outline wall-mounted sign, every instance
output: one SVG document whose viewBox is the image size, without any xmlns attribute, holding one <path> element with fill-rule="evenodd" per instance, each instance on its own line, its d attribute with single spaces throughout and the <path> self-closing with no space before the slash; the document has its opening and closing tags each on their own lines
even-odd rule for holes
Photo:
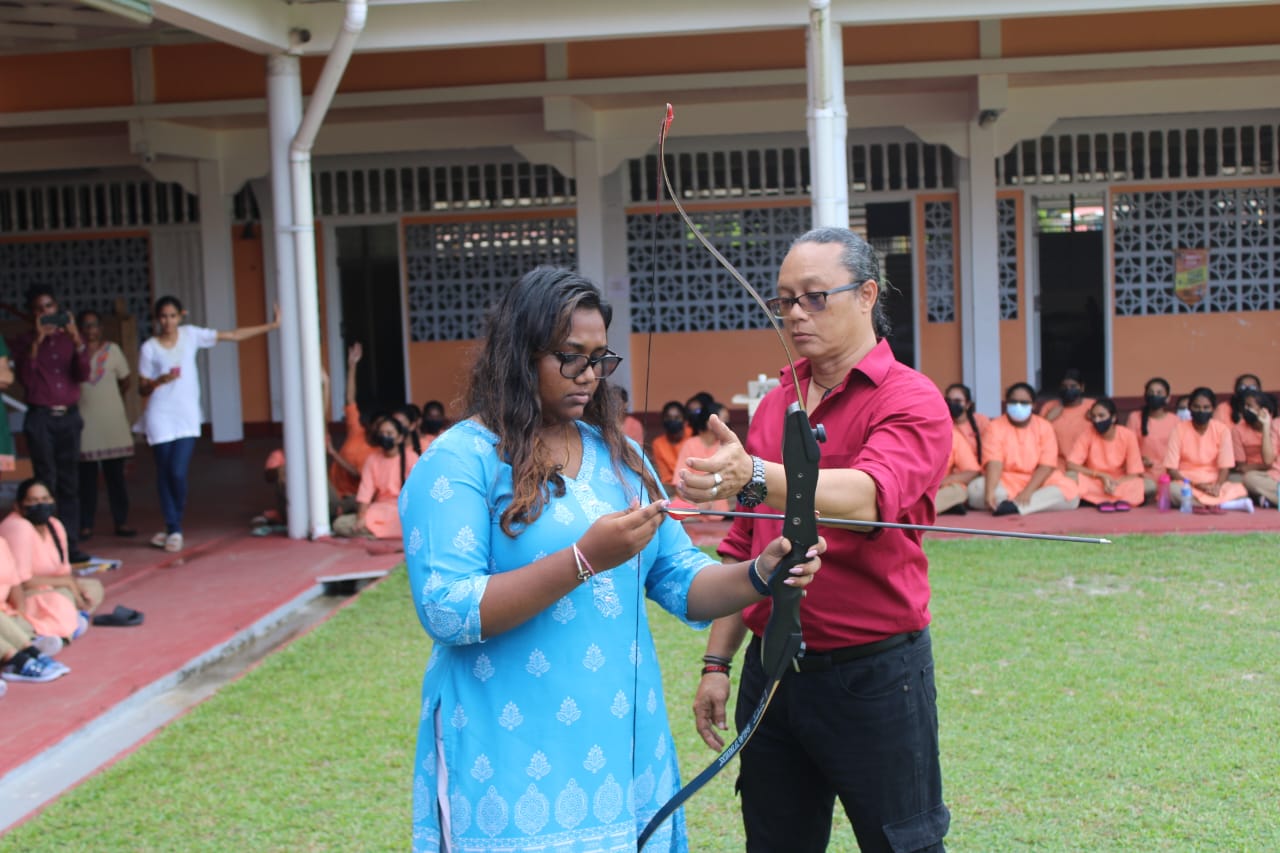
<svg viewBox="0 0 1280 853">
<path fill-rule="evenodd" d="M 1207 292 L 1209 259 L 1208 250 L 1203 248 L 1191 249 L 1180 248 L 1175 250 L 1175 271 L 1174 280 L 1176 297 L 1189 306 L 1193 306 L 1202 301 Z"/>
</svg>

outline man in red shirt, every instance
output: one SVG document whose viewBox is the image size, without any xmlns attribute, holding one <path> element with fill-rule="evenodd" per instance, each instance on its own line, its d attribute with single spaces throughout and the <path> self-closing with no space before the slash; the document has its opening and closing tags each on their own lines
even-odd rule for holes
<svg viewBox="0 0 1280 853">
<path fill-rule="evenodd" d="M 748 851 L 823 851 L 829 842 L 834 800 L 840 798 L 862 851 L 941 851 L 950 819 L 942 795 L 930 622 L 928 568 L 919 531 L 884 529 L 865 532 L 826 528 L 823 567 L 800 604 L 805 648 L 796 670 L 785 675 L 757 732 L 742 752 L 739 785 Z M 935 518 L 934 496 L 946 471 L 951 444 L 951 420 L 943 396 L 929 379 L 895 360 L 885 337 L 888 331 L 878 260 L 866 241 L 844 228 L 821 228 L 800 236 L 784 259 L 771 308 L 782 321 L 798 363 L 799 389 L 789 369 L 782 372 L 781 385 L 761 400 L 743 446 L 717 418 L 711 424 L 725 446 L 684 474 L 680 493 L 695 502 L 738 492 L 740 504 L 774 512 L 785 508 L 786 474 L 781 461 L 784 412 L 797 398 L 826 433 L 815 502 L 822 516 L 931 525 Z M 708 641 L 707 660 L 732 659 L 749 629 L 751 634 L 735 712 L 740 730 L 758 703 L 767 679 L 760 662 L 760 642 L 771 608 L 767 599 L 735 616 L 716 621 Z M 697 729 L 711 748 L 720 749 L 730 682 L 720 667 L 707 667 L 694 706 Z M 781 531 L 780 521 L 739 518 L 718 549 L 725 559 L 747 559 Z"/>
<path fill-rule="evenodd" d="M 71 313 L 62 310 L 51 289 L 44 285 L 35 285 L 27 291 L 27 306 L 33 318 L 33 331 L 14 341 L 11 347 L 28 408 L 24 421 L 24 433 L 35 477 L 44 483 L 57 502 L 57 515 L 66 530 L 69 560 L 74 563 L 89 559 L 79 548 L 79 458 L 83 420 L 78 410 L 81 383 L 89 378 L 89 354 Z"/>
</svg>

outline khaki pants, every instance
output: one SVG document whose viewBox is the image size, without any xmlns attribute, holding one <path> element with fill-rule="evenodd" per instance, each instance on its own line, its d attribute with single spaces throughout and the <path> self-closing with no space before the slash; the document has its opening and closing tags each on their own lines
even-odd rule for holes
<svg viewBox="0 0 1280 853">
<path fill-rule="evenodd" d="M 942 513 L 964 503 L 967 499 L 967 485 L 959 483 L 950 483 L 939 488 L 935 499 L 936 513 Z"/>
<path fill-rule="evenodd" d="M 1243 476 L 1243 482 L 1250 495 L 1255 498 L 1266 498 L 1272 505 L 1276 505 L 1280 498 L 1277 493 L 1280 488 L 1280 481 L 1270 475 L 1269 471 L 1248 471 Z"/>
<path fill-rule="evenodd" d="M 77 578 L 76 580 L 89 605 L 86 611 L 91 614 L 100 606 L 104 598 L 104 589 L 101 582 L 93 578 Z M 75 597 L 70 591 L 60 587 L 56 592 L 70 600 L 76 605 Z"/>
<path fill-rule="evenodd" d="M 1068 501 L 1057 486 L 1044 486 L 1034 492 L 1027 506 L 1018 505 L 1019 514 L 1024 515 L 1046 511 L 1072 510 L 1078 508 L 1080 502 L 1078 497 Z M 970 483 L 968 489 L 968 500 L 970 508 L 981 510 L 988 510 L 985 501 L 985 476 L 980 476 Z M 996 502 L 1013 499 L 1002 484 L 998 484 L 995 491 Z"/>
<path fill-rule="evenodd" d="M 35 636 L 34 628 L 20 615 L 11 616 L 0 613 L 0 661 L 6 661 L 13 657 L 16 653 L 30 646 Z"/>
</svg>

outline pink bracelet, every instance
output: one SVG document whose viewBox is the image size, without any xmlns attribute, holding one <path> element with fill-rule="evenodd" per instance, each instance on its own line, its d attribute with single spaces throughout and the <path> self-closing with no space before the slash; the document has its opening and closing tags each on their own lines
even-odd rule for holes
<svg viewBox="0 0 1280 853">
<path fill-rule="evenodd" d="M 575 542 L 572 547 L 578 572 L 578 579 L 582 582 L 586 582 L 595 574 L 589 562 L 581 552 Z"/>
</svg>

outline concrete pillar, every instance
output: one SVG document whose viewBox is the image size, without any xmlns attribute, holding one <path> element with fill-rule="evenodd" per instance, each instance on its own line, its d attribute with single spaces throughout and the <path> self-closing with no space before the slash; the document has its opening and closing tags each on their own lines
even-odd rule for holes
<svg viewBox="0 0 1280 853">
<path fill-rule="evenodd" d="M 638 410 L 644 403 L 631 387 L 631 376 L 637 366 L 632 356 L 630 342 L 632 328 L 630 287 L 626 250 L 626 225 L 621 168 L 616 168 L 607 175 L 600 175 L 601 159 L 596 141 L 587 139 L 574 142 L 574 173 L 577 195 L 577 247 L 578 269 L 584 276 L 600 285 L 613 309 L 613 316 L 609 333 L 609 347 L 627 360 L 609 381 L 627 388 L 631 396 L 632 407 Z"/>
<path fill-rule="evenodd" d="M 220 163 L 210 160 L 199 160 L 197 166 L 204 309 L 205 324 L 215 329 L 230 330 L 237 327 L 230 199 L 222 193 Z M 213 442 L 225 445 L 243 442 L 244 437 L 241 404 L 238 346 L 223 344 L 210 349 L 208 357 L 208 397 L 210 404 L 207 414 L 211 422 Z"/>
<path fill-rule="evenodd" d="M 828 0 L 810 0 L 810 25 L 807 35 L 807 80 L 808 96 L 807 125 L 811 166 L 812 202 L 812 226 L 848 227 L 847 124 L 842 46 L 840 26 L 832 22 Z"/>
<path fill-rule="evenodd" d="M 1001 385 L 999 275 L 998 271 L 999 241 L 996 205 L 995 148 L 994 124 L 989 122 L 984 126 L 975 120 L 968 125 L 969 158 L 960 162 L 960 201 L 961 295 L 960 316 L 962 339 L 963 380 L 972 390 L 979 410 L 990 415 L 1000 414 L 1003 389 Z"/>
</svg>

